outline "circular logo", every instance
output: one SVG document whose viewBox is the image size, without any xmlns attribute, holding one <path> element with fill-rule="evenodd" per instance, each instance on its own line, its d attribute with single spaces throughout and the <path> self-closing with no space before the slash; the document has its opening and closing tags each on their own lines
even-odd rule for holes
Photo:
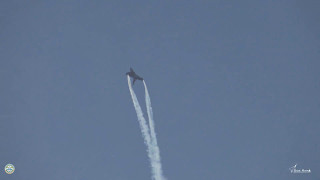
<svg viewBox="0 0 320 180">
<path fill-rule="evenodd" d="M 8 174 L 12 174 L 15 170 L 15 169 L 14 165 L 10 164 L 7 164 L 5 167 L 5 172 Z"/>
</svg>

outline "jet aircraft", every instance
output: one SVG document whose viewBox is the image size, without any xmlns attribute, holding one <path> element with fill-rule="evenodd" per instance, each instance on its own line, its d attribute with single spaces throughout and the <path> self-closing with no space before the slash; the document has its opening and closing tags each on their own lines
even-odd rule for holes
<svg viewBox="0 0 320 180">
<path fill-rule="evenodd" d="M 132 68 L 130 68 L 130 72 L 127 72 L 126 75 L 128 75 L 133 78 L 133 86 L 134 84 L 137 79 L 143 81 L 143 78 L 139 76 L 134 72 Z"/>
</svg>

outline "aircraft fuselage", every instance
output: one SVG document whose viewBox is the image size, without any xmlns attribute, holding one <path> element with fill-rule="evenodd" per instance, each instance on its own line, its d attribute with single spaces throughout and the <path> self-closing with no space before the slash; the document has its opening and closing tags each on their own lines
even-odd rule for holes
<svg viewBox="0 0 320 180">
<path fill-rule="evenodd" d="M 127 72 L 126 75 L 128 75 L 133 78 L 133 85 L 134 83 L 137 79 L 143 81 L 143 78 L 139 76 L 134 72 L 132 68 L 130 68 L 130 72 Z"/>
</svg>

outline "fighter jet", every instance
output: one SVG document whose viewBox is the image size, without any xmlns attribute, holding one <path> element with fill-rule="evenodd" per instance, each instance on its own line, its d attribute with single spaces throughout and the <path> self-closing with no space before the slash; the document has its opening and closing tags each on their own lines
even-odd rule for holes
<svg viewBox="0 0 320 180">
<path fill-rule="evenodd" d="M 126 75 L 128 75 L 133 78 L 133 86 L 134 84 L 137 79 L 143 81 L 143 78 L 139 76 L 134 72 L 132 68 L 130 68 L 130 72 L 127 72 Z"/>
</svg>

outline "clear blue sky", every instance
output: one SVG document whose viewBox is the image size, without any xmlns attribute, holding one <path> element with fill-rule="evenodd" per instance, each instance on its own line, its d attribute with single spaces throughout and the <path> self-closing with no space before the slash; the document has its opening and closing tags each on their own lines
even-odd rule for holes
<svg viewBox="0 0 320 180">
<path fill-rule="evenodd" d="M 25 179 L 42 180 L 86 180 L 90 179 L 123 180 L 151 180 L 151 174 L 147 155 L 129 92 L 125 74 L 131 67 L 146 80 L 152 100 L 157 133 L 165 176 L 170 180 L 285 180 L 320 179 L 320 120 L 320 20 L 320 1 L 298 1 L 290 0 L 268 1 L 117 1 L 86 1 L 82 0 L 58 1 L 27 1 L 5 0 L 0 2 L 0 122 L 0 179 L 11 180 Z M 303 175 L 291 174 L 288 168 L 298 163 L 297 169 L 311 169 L 312 173 Z M 136 82 L 134 87 L 141 104 L 144 105 L 144 90 L 141 82 Z M 8 163 L 15 164 L 16 172 L 11 175 L 4 174 L 4 166 Z"/>
</svg>

